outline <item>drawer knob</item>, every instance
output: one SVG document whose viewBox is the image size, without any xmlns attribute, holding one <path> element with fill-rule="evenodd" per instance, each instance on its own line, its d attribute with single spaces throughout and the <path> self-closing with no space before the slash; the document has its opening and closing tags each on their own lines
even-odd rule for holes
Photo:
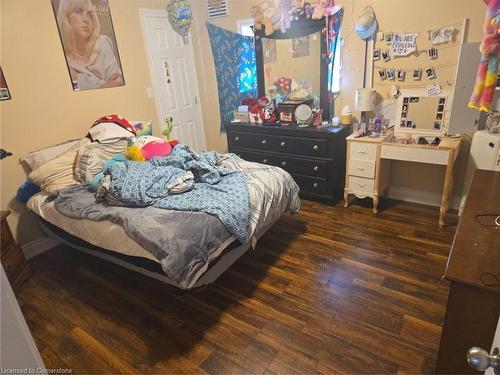
<svg viewBox="0 0 500 375">
<path fill-rule="evenodd" d="M 267 143 L 267 140 L 264 139 L 260 142 L 264 145 L 268 144 Z"/>
<path fill-rule="evenodd" d="M 281 147 L 285 147 L 286 146 L 286 142 L 284 141 L 283 140 L 280 144 Z"/>
<path fill-rule="evenodd" d="M 319 150 L 319 146 L 318 145 L 314 145 L 313 148 L 314 151 L 318 151 Z"/>
<path fill-rule="evenodd" d="M 314 168 L 313 168 L 315 172 L 318 172 L 319 171 L 319 167 L 318 166 L 314 166 Z"/>
<path fill-rule="evenodd" d="M 239 135 L 238 137 L 237 135 L 235 138 L 234 136 L 234 141 L 239 141 L 240 139 Z"/>
<path fill-rule="evenodd" d="M 284 161 L 280 164 L 284 167 L 287 165 L 286 161 Z"/>
<path fill-rule="evenodd" d="M 263 159 L 263 163 L 266 164 L 268 163 L 268 159 Z"/>
<path fill-rule="evenodd" d="M 317 189 L 319 186 L 319 185 L 317 182 L 313 184 L 313 187 Z"/>
<path fill-rule="evenodd" d="M 360 188 L 361 187 L 365 187 L 366 185 L 366 183 L 359 183 Z"/>
<path fill-rule="evenodd" d="M 367 152 L 362 150 L 359 150 L 358 153 L 361 154 L 367 154 Z"/>
<path fill-rule="evenodd" d="M 363 171 L 366 169 L 363 167 L 357 167 L 358 170 Z"/>
</svg>

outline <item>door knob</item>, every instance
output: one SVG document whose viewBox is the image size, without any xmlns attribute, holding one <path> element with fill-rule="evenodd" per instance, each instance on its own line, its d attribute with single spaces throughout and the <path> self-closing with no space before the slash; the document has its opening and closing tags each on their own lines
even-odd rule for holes
<svg viewBox="0 0 500 375">
<path fill-rule="evenodd" d="M 475 369 L 479 371 L 484 371 L 490 367 L 495 368 L 495 374 L 499 372 L 496 370 L 500 370 L 500 359 L 499 348 L 495 348 L 491 355 L 485 350 L 479 347 L 473 347 L 468 350 L 467 355 L 467 360 L 470 366 Z"/>
</svg>

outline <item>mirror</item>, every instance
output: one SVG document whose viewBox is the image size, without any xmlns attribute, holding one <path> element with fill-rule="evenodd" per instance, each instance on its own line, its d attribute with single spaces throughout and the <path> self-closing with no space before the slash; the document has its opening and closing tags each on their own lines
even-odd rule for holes
<svg viewBox="0 0 500 375">
<path fill-rule="evenodd" d="M 265 76 L 264 83 L 266 96 L 283 102 L 286 98 L 291 99 L 313 99 L 314 107 L 320 107 L 321 81 L 321 62 L 319 58 L 321 51 L 321 36 L 320 31 L 312 34 L 300 37 L 289 39 L 276 39 L 262 38 L 264 70 Z"/>
<path fill-rule="evenodd" d="M 325 21 L 322 19 L 318 20 L 308 19 L 300 19 L 293 22 L 290 28 L 285 32 L 276 29 L 271 35 L 266 35 L 263 29 L 255 31 L 255 44 L 258 86 L 258 96 L 265 95 L 280 102 L 286 99 L 313 99 L 313 106 L 323 110 L 323 120 L 330 120 L 330 97 L 328 93 L 328 63 Z"/>
<path fill-rule="evenodd" d="M 445 117 L 447 101 L 447 97 L 443 96 L 429 96 L 403 95 L 398 102 L 398 115 L 399 119 L 398 124 L 399 131 L 407 131 L 417 133 L 441 133 L 445 132 Z"/>
</svg>

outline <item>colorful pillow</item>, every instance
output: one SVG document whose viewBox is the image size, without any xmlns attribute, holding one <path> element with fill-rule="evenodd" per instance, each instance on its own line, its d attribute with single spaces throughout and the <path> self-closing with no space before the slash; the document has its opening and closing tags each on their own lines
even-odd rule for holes
<svg viewBox="0 0 500 375">
<path fill-rule="evenodd" d="M 112 143 L 103 143 L 103 144 L 96 142 L 82 145 L 79 149 L 76 157 L 75 166 L 75 175 L 77 179 L 82 182 L 91 182 L 95 175 L 101 172 L 102 165 L 106 160 L 110 159 L 117 154 L 124 154 L 127 150 L 127 139 L 120 139 Z"/>
<path fill-rule="evenodd" d="M 90 139 L 84 138 L 64 153 L 53 159 L 43 164 L 36 169 L 29 173 L 28 178 L 43 190 L 49 192 L 54 192 L 66 187 L 80 183 L 75 179 L 74 172 L 75 160 L 79 149 L 82 145 L 90 143 Z"/>
<path fill-rule="evenodd" d="M 127 149 L 127 155 L 130 160 L 137 161 L 141 161 L 148 160 L 154 157 L 165 156 L 170 155 L 172 151 L 172 147 L 170 143 L 166 140 L 157 137 L 151 136 L 144 136 L 136 138 L 135 143 L 129 145 Z"/>
<path fill-rule="evenodd" d="M 77 144 L 78 144 L 79 140 L 72 140 L 52 146 L 47 147 L 40 150 L 34 151 L 21 158 L 20 161 L 24 163 L 29 167 L 30 171 L 35 170 L 43 164 L 57 157 L 70 149 Z"/>
<path fill-rule="evenodd" d="M 153 135 L 153 125 L 152 121 L 131 121 L 132 126 L 135 128 L 137 137 L 146 136 L 148 135 L 151 136 Z"/>
</svg>

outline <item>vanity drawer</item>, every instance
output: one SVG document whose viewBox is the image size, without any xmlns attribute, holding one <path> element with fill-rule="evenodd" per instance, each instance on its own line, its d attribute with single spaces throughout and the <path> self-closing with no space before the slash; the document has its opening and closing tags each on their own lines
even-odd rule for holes
<svg viewBox="0 0 500 375">
<path fill-rule="evenodd" d="M 257 134 L 238 132 L 231 132 L 228 137 L 229 145 L 232 147 L 237 147 L 257 149 L 268 150 L 273 150 L 276 141 L 275 137 L 269 135 L 261 134 Z"/>
<path fill-rule="evenodd" d="M 306 177 L 308 176 L 291 175 L 299 187 L 302 193 L 309 193 L 325 195 L 328 194 L 328 186 L 327 179 L 320 178 Z"/>
<path fill-rule="evenodd" d="M 381 151 L 381 158 L 396 160 L 408 161 L 424 163 L 447 165 L 448 164 L 449 150 L 436 150 L 428 148 L 424 148 L 396 146 L 391 146 L 383 145 Z"/>
<path fill-rule="evenodd" d="M 368 178 L 375 178 L 375 161 L 366 160 L 358 159 L 349 159 L 349 175 Z"/>
<path fill-rule="evenodd" d="M 292 174 L 297 174 L 318 177 L 328 177 L 328 167 L 327 162 L 323 161 L 298 159 L 276 155 L 276 165 L 284 169 Z"/>
<path fill-rule="evenodd" d="M 275 165 L 275 160 L 273 155 L 268 153 L 260 153 L 243 150 L 236 148 L 234 148 L 230 151 L 232 152 L 241 158 L 247 161 L 255 162 L 264 164 Z"/>
<path fill-rule="evenodd" d="M 356 159 L 369 160 L 373 161 L 376 160 L 377 149 L 377 145 L 372 143 L 362 142 L 350 141 L 350 159 Z"/>
<path fill-rule="evenodd" d="M 283 137 L 276 137 L 276 145 L 275 150 L 279 152 L 302 155 L 317 157 L 328 157 L 328 140 L 324 139 L 303 138 Z"/>
<path fill-rule="evenodd" d="M 374 191 L 374 180 L 372 179 L 365 178 L 353 176 L 349 176 L 349 190 L 362 196 L 364 195 L 368 196 L 372 196 Z"/>
</svg>

